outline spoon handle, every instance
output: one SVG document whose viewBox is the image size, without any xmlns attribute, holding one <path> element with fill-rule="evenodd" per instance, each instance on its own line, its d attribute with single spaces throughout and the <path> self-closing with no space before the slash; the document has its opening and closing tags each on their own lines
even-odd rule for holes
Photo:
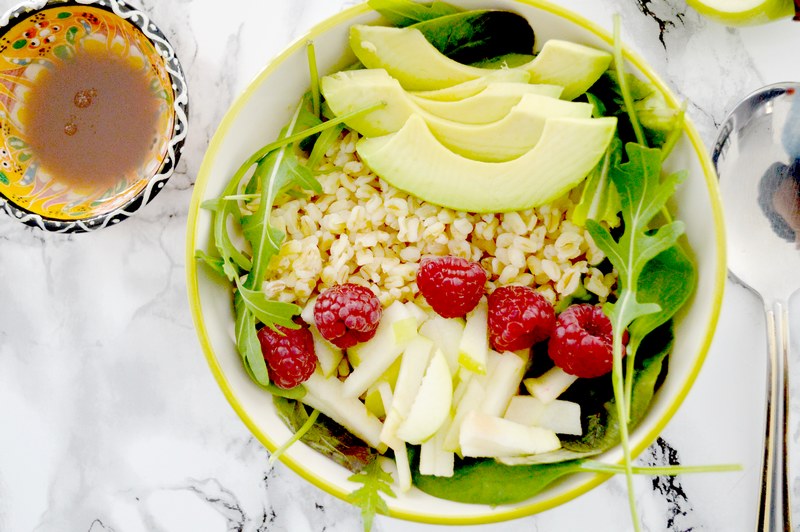
<svg viewBox="0 0 800 532">
<path fill-rule="evenodd" d="M 791 532 L 791 508 L 788 485 L 788 440 L 787 411 L 789 398 L 787 373 L 789 337 L 788 332 L 788 312 L 786 303 L 782 301 L 774 301 L 771 306 L 765 304 L 768 344 L 767 379 L 766 434 L 762 478 L 761 498 L 757 526 L 758 532 Z"/>
</svg>

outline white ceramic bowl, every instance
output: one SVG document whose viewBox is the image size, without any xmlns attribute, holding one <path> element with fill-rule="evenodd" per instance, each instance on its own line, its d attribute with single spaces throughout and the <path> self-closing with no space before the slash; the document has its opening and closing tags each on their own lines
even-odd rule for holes
<svg viewBox="0 0 800 532">
<path fill-rule="evenodd" d="M 292 435 L 277 416 L 266 392 L 249 380 L 236 349 L 233 336 L 234 320 L 230 288 L 209 275 L 193 258 L 196 249 L 211 250 L 211 215 L 200 209 L 201 202 L 217 197 L 234 171 L 254 151 L 274 140 L 309 84 L 305 42 L 314 40 L 321 75 L 338 69 L 355 60 L 347 47 L 347 31 L 352 23 L 374 23 L 380 17 L 365 4 L 347 10 L 317 25 L 271 62 L 232 105 L 211 142 L 197 180 L 189 213 L 187 247 L 187 270 L 190 301 L 199 338 L 213 374 L 235 411 L 258 439 L 271 451 Z M 666 379 L 657 392 L 647 416 L 631 434 L 634 456 L 646 448 L 659 434 L 687 394 L 701 366 L 716 326 L 726 273 L 723 223 L 714 170 L 694 126 L 688 123 L 682 137 L 667 164 L 667 170 L 688 169 L 689 175 L 676 194 L 677 216 L 686 222 L 686 238 L 694 253 L 699 275 L 697 290 L 686 309 L 678 316 L 675 342 Z M 392 517 L 432 523 L 467 524 L 505 520 L 540 512 L 569 500 L 607 480 L 604 475 L 578 474 L 559 481 L 535 497 L 518 504 L 493 507 L 440 500 L 415 489 L 387 500 Z M 537 47 L 550 38 L 562 38 L 610 50 L 611 36 L 598 26 L 556 5 L 536 0 L 460 0 L 454 3 L 466 8 L 490 7 L 512 10 L 527 17 L 535 31 Z M 347 481 L 351 473 L 302 444 L 293 445 L 282 459 L 301 476 L 333 495 L 343 498 L 358 486 Z M 664 92 L 670 105 L 678 108 L 679 104 L 647 64 L 626 50 L 627 70 L 652 82 Z M 616 447 L 601 457 L 604 461 L 622 462 L 622 450 Z"/>
</svg>

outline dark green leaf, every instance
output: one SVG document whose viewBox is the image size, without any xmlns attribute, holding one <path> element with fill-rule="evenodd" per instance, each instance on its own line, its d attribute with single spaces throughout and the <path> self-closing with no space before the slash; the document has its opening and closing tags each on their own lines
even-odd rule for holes
<svg viewBox="0 0 800 532">
<path fill-rule="evenodd" d="M 681 248 L 677 245 L 669 248 L 655 257 L 646 264 L 639 278 L 638 285 L 638 293 L 639 299 L 645 302 L 657 303 L 662 308 L 659 312 L 640 317 L 633 322 L 628 329 L 630 336 L 628 350 L 636 350 L 643 339 L 652 331 L 673 317 L 678 310 L 686 303 L 695 288 L 697 273 L 693 263 Z"/>
<path fill-rule="evenodd" d="M 415 24 L 410 27 L 420 30 L 429 42 L 445 55 L 456 61 L 468 64 L 507 54 L 530 54 L 534 47 L 534 33 L 526 18 L 508 11 L 476 10 L 444 16 Z"/>
<path fill-rule="evenodd" d="M 330 458 L 352 472 L 357 473 L 364 469 L 367 465 L 377 459 L 377 451 L 345 429 L 325 416 L 321 414 L 310 430 L 301 437 L 302 441 L 317 451 Z M 292 431 L 299 431 L 309 416 L 303 404 L 298 402 L 275 397 L 274 401 L 277 413 Z"/>
<path fill-rule="evenodd" d="M 466 462 L 458 467 L 451 478 L 422 475 L 418 473 L 418 467 L 413 467 L 413 483 L 420 490 L 433 496 L 448 500 L 472 504 L 486 504 L 493 505 L 517 503 L 531 498 L 556 480 L 568 474 L 580 471 L 581 461 L 570 461 L 545 465 L 505 465 L 490 459 L 483 459 Z"/>
<path fill-rule="evenodd" d="M 273 255 L 277 254 L 283 239 L 281 234 L 270 226 L 269 219 L 274 203 L 280 194 L 290 187 L 297 186 L 321 191 L 321 187 L 310 170 L 299 162 L 292 145 L 284 145 L 271 151 L 259 160 L 251 182 L 257 182 L 261 196 L 258 210 L 255 215 L 247 217 L 243 222 L 243 229 L 245 237 L 253 249 L 252 265 L 244 286 L 251 289 L 259 287 L 263 281 L 269 261 Z M 308 109 L 308 94 L 296 110 L 291 122 L 282 130 L 280 137 L 285 138 L 305 129 L 308 123 L 319 120 Z"/>
<path fill-rule="evenodd" d="M 237 292 L 234 297 L 235 323 L 235 336 L 237 343 L 237 349 L 242 357 L 244 365 L 253 380 L 262 386 L 268 386 L 270 382 L 266 364 L 257 335 L 255 316 L 247 307 L 241 293 Z"/>
<path fill-rule="evenodd" d="M 270 327 L 277 325 L 296 330 L 299 326 L 292 319 L 301 312 L 302 308 L 294 304 L 271 300 L 268 299 L 265 293 L 259 290 L 252 290 L 240 285 L 237 279 L 237 294 L 249 312 L 263 323 Z"/>
<path fill-rule="evenodd" d="M 413 0 L 369 0 L 368 3 L 371 8 L 378 12 L 390 21 L 394 26 L 403 27 L 419 22 L 459 12 L 461 9 L 441 1 L 435 1 L 430 4 L 425 4 L 419 3 Z"/>
<path fill-rule="evenodd" d="M 592 219 L 600 222 L 604 222 L 611 227 L 619 225 L 618 213 L 621 209 L 620 198 L 615 186 L 610 176 L 610 169 L 618 165 L 621 159 L 622 144 L 616 136 L 608 147 L 605 155 L 585 180 L 581 198 L 573 213 L 572 221 L 579 225 L 585 225 L 587 219 Z"/>
</svg>

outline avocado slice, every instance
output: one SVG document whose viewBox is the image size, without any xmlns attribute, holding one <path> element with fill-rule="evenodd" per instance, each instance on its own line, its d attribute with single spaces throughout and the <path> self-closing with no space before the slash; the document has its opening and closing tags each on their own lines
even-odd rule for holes
<svg viewBox="0 0 800 532">
<path fill-rule="evenodd" d="M 380 137 L 362 138 L 356 146 L 360 157 L 375 173 L 397 188 L 431 203 L 460 211 L 483 213 L 522 210 L 542 205 L 557 198 L 581 182 L 602 157 L 615 132 L 616 119 L 612 117 L 596 119 L 554 118 L 547 121 L 538 143 L 530 151 L 515 159 L 504 162 L 489 162 L 477 161 L 463 157 L 446 148 L 434 137 L 421 116 L 414 114 L 398 132 Z"/>
<path fill-rule="evenodd" d="M 462 123 L 471 124 L 485 124 L 496 121 L 507 115 L 512 108 L 517 105 L 524 95 L 529 94 L 545 95 L 556 100 L 562 92 L 562 87 L 554 85 L 498 82 L 488 84 L 487 87 L 473 96 L 459 100 L 447 102 L 437 101 L 410 95 L 411 100 L 417 105 L 435 116 Z"/>
<path fill-rule="evenodd" d="M 463 123 L 490 123 L 501 119 L 519 102 L 524 94 L 530 93 L 558 97 L 562 89 L 558 86 L 503 82 L 488 83 L 485 89 L 468 98 L 452 101 L 437 101 L 414 96 L 405 91 L 397 80 L 393 78 L 383 69 L 368 69 L 337 72 L 321 79 L 321 92 L 331 110 L 337 115 L 350 113 L 376 103 L 383 102 L 384 106 L 369 113 L 356 116 L 347 122 L 348 126 L 366 136 L 379 136 L 399 130 L 412 113 L 428 114 Z"/>
<path fill-rule="evenodd" d="M 411 114 L 418 114 L 425 120 L 434 136 L 452 151 L 469 158 L 487 161 L 503 161 L 517 157 L 530 150 L 540 138 L 546 119 L 553 117 L 590 118 L 593 107 L 587 103 L 570 102 L 535 93 L 523 94 L 518 103 L 512 106 L 507 114 L 498 120 L 484 124 L 466 124 L 442 118 L 418 105 L 419 99 L 410 98 L 397 81 L 380 69 L 375 70 L 349 71 L 322 79 L 322 91 L 331 110 L 337 114 L 349 113 L 362 107 L 366 104 L 383 100 L 386 106 L 366 114 L 356 116 L 347 121 L 348 126 L 366 136 L 379 136 L 391 133 L 401 128 Z M 454 102 L 431 101 L 443 107 L 464 108 Z M 539 86 L 526 84 L 515 84 L 520 87 L 534 88 Z M 490 84 L 486 90 L 494 86 Z"/>
<path fill-rule="evenodd" d="M 528 83 L 530 79 L 530 75 L 527 71 L 504 68 L 493 71 L 488 73 L 484 76 L 452 86 L 441 89 L 425 91 L 415 91 L 410 93 L 415 96 L 437 101 L 453 101 L 463 99 L 475 95 L 487 87 L 490 82 L 505 82 Z"/>
<path fill-rule="evenodd" d="M 402 28 L 379 26 L 353 25 L 350 30 L 350 45 L 357 58 L 368 68 L 384 68 L 408 90 L 437 90 L 484 76 L 491 70 L 458 63 L 444 55 L 428 42 L 420 31 L 410 27 Z M 591 47 L 552 38 L 546 42 L 537 56 L 530 62 L 515 68 L 530 72 L 532 82 L 559 85 L 565 88 L 561 98 L 571 100 L 583 93 L 596 81 L 609 66 L 612 58 L 610 53 Z"/>
</svg>

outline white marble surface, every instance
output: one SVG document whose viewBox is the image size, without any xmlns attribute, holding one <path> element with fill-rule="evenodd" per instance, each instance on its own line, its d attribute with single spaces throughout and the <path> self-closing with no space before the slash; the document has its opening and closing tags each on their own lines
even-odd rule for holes
<svg viewBox="0 0 800 532">
<path fill-rule="evenodd" d="M 228 105 L 273 55 L 317 22 L 354 2 L 347 0 L 170 0 L 139 0 L 176 47 L 188 77 L 191 110 L 189 139 L 177 172 L 157 199 L 132 219 L 99 233 L 74 236 L 50 235 L 0 217 L 0 531 L 180 532 L 257 531 L 349 531 L 361 529 L 357 509 L 311 486 L 281 464 L 270 467 L 267 452 L 238 419 L 212 379 L 193 331 L 185 289 L 185 226 L 192 185 L 209 140 Z M 743 472 L 678 476 L 670 487 L 643 476 L 636 479 L 636 495 L 646 531 L 750 531 L 754 526 L 761 449 L 765 339 L 762 307 L 756 297 L 729 281 L 717 334 L 698 382 L 662 437 L 684 464 L 740 463 Z M 734 101 L 765 83 L 800 79 L 800 25 L 788 21 L 736 31 L 701 19 L 680 0 L 559 0 L 610 29 L 612 12 L 623 14 L 623 36 L 690 105 L 688 110 L 708 145 Z M 621 531 L 629 528 L 623 479 L 613 479 L 592 492 L 549 512 L 516 521 L 473 527 L 482 532 L 553 530 Z M 443 528 L 380 517 L 373 528 L 382 532 L 439 530 Z M 794 365 L 799 372 L 800 304 L 793 304 Z M 656 446 L 642 455 L 644 462 L 663 463 L 665 458 Z M 800 475 L 795 474 L 790 488 L 800 502 Z M 800 427 L 794 420 L 791 435 L 796 453 Z M 796 389 L 792 415 L 800 414 L 800 389 Z M 14 3 L 0 0 L 2 11 Z"/>
</svg>

